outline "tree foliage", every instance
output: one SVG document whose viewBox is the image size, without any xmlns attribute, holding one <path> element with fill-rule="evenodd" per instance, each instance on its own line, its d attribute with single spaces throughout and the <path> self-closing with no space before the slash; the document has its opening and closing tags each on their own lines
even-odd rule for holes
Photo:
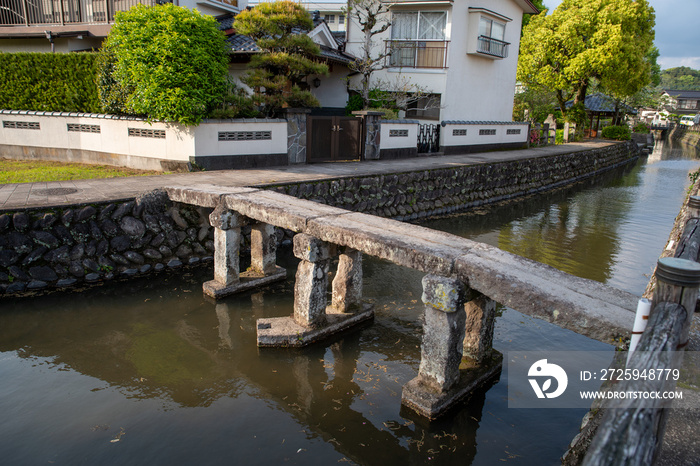
<svg viewBox="0 0 700 466">
<path fill-rule="evenodd" d="M 546 13 L 547 8 L 544 4 L 544 0 L 532 0 L 533 5 L 538 8 L 540 12 L 539 14 L 545 15 Z M 531 14 L 524 14 L 523 16 L 522 25 L 522 29 L 523 28 L 529 24 L 530 20 L 533 15 Z"/>
<path fill-rule="evenodd" d="M 598 84 L 608 93 L 617 98 L 623 98 L 635 94 L 651 82 L 653 67 L 652 57 L 655 17 L 653 9 L 646 0 L 564 0 L 552 14 L 547 16 L 535 15 L 523 32 L 517 78 L 529 88 L 547 88 L 555 91 L 560 108 L 565 109 L 565 102 L 573 98 L 575 105 L 583 102 L 590 85 Z"/>
<path fill-rule="evenodd" d="M 661 80 L 660 85 L 662 89 L 677 90 L 700 90 L 700 71 L 687 67 L 677 67 L 661 71 Z"/>
<path fill-rule="evenodd" d="M 313 29 L 313 22 L 308 12 L 299 4 L 291 1 L 262 2 L 252 9 L 243 11 L 236 17 L 235 28 L 238 33 L 252 37 L 262 52 L 253 56 L 249 66 L 252 70 L 240 80 L 254 90 L 256 99 L 268 115 L 273 116 L 286 107 L 315 107 L 320 104 L 308 89 L 307 78 L 312 75 L 328 75 L 328 66 L 318 62 L 317 58 L 320 54 L 320 48 L 304 32 Z"/>
<path fill-rule="evenodd" d="M 106 110 L 119 113 L 143 115 L 150 119 L 166 121 L 174 121 L 186 124 L 197 124 L 222 97 L 225 91 L 228 68 L 228 55 L 223 34 L 214 18 L 183 7 L 167 4 L 150 7 L 139 5 L 127 11 L 117 13 L 114 24 L 101 51 L 99 86 L 102 103 Z"/>
</svg>

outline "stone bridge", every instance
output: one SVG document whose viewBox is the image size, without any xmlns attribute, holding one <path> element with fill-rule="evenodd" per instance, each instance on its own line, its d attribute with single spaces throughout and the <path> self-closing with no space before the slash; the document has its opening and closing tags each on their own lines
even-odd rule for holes
<svg viewBox="0 0 700 466">
<path fill-rule="evenodd" d="M 501 250 L 495 247 L 424 227 L 350 211 L 261 189 L 202 185 L 197 187 L 166 187 L 170 200 L 214 209 L 210 217 L 215 234 L 214 280 L 204 284 L 204 293 L 217 298 L 285 278 L 287 272 L 276 265 L 276 241 L 274 226 L 294 231 L 294 253 L 301 261 L 296 272 L 294 315 L 286 318 L 259 319 L 257 324 L 258 346 L 302 346 L 373 318 L 373 307 L 362 299 L 362 255 L 367 254 L 425 273 L 422 298 L 425 305 L 425 318 L 419 375 L 404 386 L 401 403 L 429 418 L 436 417 L 475 388 L 500 374 L 502 356 L 492 348 L 496 302 L 598 340 L 611 343 L 630 334 L 638 297 L 593 281 L 575 277 L 548 266 Z M 242 273 L 239 267 L 240 227 L 251 223 L 251 267 Z M 331 259 L 339 255 L 339 264 L 332 283 L 331 303 L 327 302 L 328 275 Z"/>
</svg>

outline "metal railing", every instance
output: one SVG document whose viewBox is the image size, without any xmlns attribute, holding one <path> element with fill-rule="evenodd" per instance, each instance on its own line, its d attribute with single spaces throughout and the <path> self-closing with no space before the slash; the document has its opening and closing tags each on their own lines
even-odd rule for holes
<svg viewBox="0 0 700 466">
<path fill-rule="evenodd" d="M 112 22 L 116 12 L 126 11 L 138 4 L 143 4 L 149 6 L 165 2 L 161 0 L 1 0 L 0 5 L 0 26 L 29 26 L 79 24 L 99 24 Z"/>
<path fill-rule="evenodd" d="M 409 40 L 387 40 L 385 43 L 385 52 L 387 56 L 388 66 L 395 67 L 426 68 L 447 68 L 447 53 L 448 41 L 431 41 Z"/>
<path fill-rule="evenodd" d="M 481 35 L 478 39 L 478 43 L 477 52 L 501 58 L 506 58 L 508 55 L 508 46 L 511 44 L 500 40 Z"/>
</svg>

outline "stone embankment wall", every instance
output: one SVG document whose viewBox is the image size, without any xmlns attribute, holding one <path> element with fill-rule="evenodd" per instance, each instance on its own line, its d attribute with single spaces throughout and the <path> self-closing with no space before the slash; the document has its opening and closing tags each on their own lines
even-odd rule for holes
<svg viewBox="0 0 700 466">
<path fill-rule="evenodd" d="M 670 136 L 671 138 L 695 147 L 700 148 L 700 133 L 696 130 L 689 130 L 687 126 L 680 125 L 676 125 L 671 131 Z"/>
<path fill-rule="evenodd" d="M 485 204 L 542 192 L 564 186 L 624 164 L 637 155 L 638 151 L 636 144 L 630 142 L 596 149 L 554 156 L 486 164 L 385 175 L 358 177 L 281 185 L 270 188 L 282 193 L 350 210 L 405 221 L 411 221 L 432 216 L 443 215 L 462 211 Z"/>
<path fill-rule="evenodd" d="M 210 260 L 214 251 L 213 232 L 208 219 L 210 210 L 171 202 L 163 191 L 155 191 L 132 200 L 100 204 L 0 213 L 0 294 L 18 294 L 64 288 L 118 278 L 124 278 Z M 545 191 L 569 184 L 626 163 L 637 155 L 636 144 L 613 145 L 598 149 L 562 155 L 498 163 L 386 175 L 339 179 L 270 187 L 280 192 L 351 210 L 402 220 L 412 220 L 461 211 L 480 205 Z M 278 241 L 288 242 L 292 232 L 277 231 Z M 243 233 L 243 248 L 249 245 L 249 226 Z"/>
</svg>

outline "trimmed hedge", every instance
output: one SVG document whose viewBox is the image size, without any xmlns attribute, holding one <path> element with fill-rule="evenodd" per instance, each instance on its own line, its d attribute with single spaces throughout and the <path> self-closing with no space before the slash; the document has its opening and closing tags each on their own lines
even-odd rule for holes
<svg viewBox="0 0 700 466">
<path fill-rule="evenodd" d="M 97 71 L 96 64 L 97 55 L 93 53 L 0 53 L 0 108 L 12 110 L 59 111 L 95 113 L 101 112 L 96 82 Z"/>
<path fill-rule="evenodd" d="M 602 137 L 608 139 L 613 139 L 622 141 L 631 140 L 631 131 L 629 127 L 625 125 L 621 126 L 610 126 L 603 128 L 602 133 Z"/>
</svg>

